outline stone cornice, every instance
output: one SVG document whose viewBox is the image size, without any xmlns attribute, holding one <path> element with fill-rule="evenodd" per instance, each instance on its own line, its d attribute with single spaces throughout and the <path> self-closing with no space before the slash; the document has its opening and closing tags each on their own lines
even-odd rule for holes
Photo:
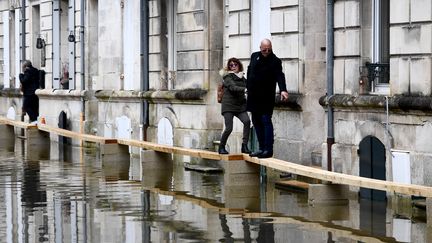
<svg viewBox="0 0 432 243">
<path fill-rule="evenodd" d="M 279 95 L 278 93 L 275 98 L 275 107 L 278 108 L 285 108 L 296 111 L 301 111 L 302 109 L 302 108 L 300 104 L 303 97 L 303 95 L 298 93 L 289 93 L 288 100 L 286 101 L 281 101 L 280 93 Z"/>
<path fill-rule="evenodd" d="M 95 96 L 98 100 L 105 101 L 109 100 L 112 101 L 138 100 L 146 100 L 150 103 L 203 103 L 207 91 L 200 89 L 186 89 L 182 90 L 162 90 L 138 91 L 126 91 L 104 90 L 100 90 L 95 92 Z"/>
<path fill-rule="evenodd" d="M 16 97 L 21 97 L 22 95 L 22 94 L 19 89 L 15 88 L 6 88 L 4 89 L 0 89 L 0 97 L 11 97 L 9 98 Z"/>
<path fill-rule="evenodd" d="M 366 95 L 353 96 L 353 95 L 336 94 L 330 97 L 324 96 L 320 97 L 319 102 L 321 106 L 326 107 L 329 105 L 334 108 L 345 110 L 379 110 L 381 111 L 386 109 L 386 97 L 388 100 L 389 110 L 396 112 L 407 113 L 409 112 L 432 113 L 432 96 L 414 96 L 400 95 L 394 96 Z"/>
<path fill-rule="evenodd" d="M 90 91 L 86 90 L 66 90 L 46 89 L 38 89 L 37 91 L 36 89 L 36 94 L 39 98 L 54 99 L 58 99 L 65 100 L 63 99 L 74 100 L 78 100 L 82 99 L 86 100 L 90 100 L 92 95 Z"/>
</svg>

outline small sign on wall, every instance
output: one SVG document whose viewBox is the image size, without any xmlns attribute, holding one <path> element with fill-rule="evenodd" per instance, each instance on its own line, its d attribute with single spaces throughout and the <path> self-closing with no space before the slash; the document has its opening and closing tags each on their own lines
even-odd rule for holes
<svg viewBox="0 0 432 243">
<path fill-rule="evenodd" d="M 392 158 L 392 167 L 393 181 L 395 182 L 402 183 L 411 184 L 411 178 L 410 155 L 408 151 L 391 150 Z"/>
</svg>

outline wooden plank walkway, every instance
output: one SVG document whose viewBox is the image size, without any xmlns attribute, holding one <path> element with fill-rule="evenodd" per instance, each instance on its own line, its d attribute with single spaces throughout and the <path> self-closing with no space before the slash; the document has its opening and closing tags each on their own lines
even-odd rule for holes
<svg viewBox="0 0 432 243">
<path fill-rule="evenodd" d="M 37 125 L 24 122 L 20 121 L 13 120 L 2 117 L 0 117 L 0 124 L 8 125 L 20 128 L 27 129 L 37 129 L 38 127 Z"/>
<path fill-rule="evenodd" d="M 257 164 L 282 171 L 327 181 L 336 184 L 341 184 L 385 191 L 410 195 L 428 197 L 432 197 L 432 187 L 412 184 L 406 184 L 374 179 L 351 175 L 329 171 L 285 161 L 274 158 L 260 159 L 246 155 L 244 160 Z"/>
<path fill-rule="evenodd" d="M 50 126 L 44 124 L 40 124 L 37 126 L 39 130 L 50 133 L 54 133 L 65 137 L 69 137 L 69 138 L 82 140 L 96 143 L 105 144 L 115 144 L 117 143 L 117 139 L 109 138 L 98 136 L 88 134 L 84 134 L 76 132 Z"/>
<path fill-rule="evenodd" d="M 271 168 L 281 171 L 318 179 L 336 184 L 341 184 L 385 191 L 396 193 L 426 197 L 432 197 L 432 187 L 419 185 L 398 183 L 390 181 L 386 181 L 333 172 L 281 160 L 275 158 L 261 159 L 244 154 L 235 154 L 221 155 L 216 152 L 163 145 L 145 141 L 141 141 L 129 139 L 116 139 L 86 134 L 79 133 L 49 126 L 41 123 L 37 128 L 42 131 L 53 133 L 75 139 L 79 139 L 102 144 L 117 144 L 132 146 L 160 152 L 177 154 L 213 160 L 223 160 L 227 161 L 236 160 L 243 160 Z M 31 127 L 32 125 L 28 124 L 26 125 L 19 121 L 13 121 L 5 118 L 1 118 L 0 123 L 18 127 Z"/>
<path fill-rule="evenodd" d="M 118 143 L 121 144 L 126 145 L 143 148 L 150 150 L 167 153 L 171 153 L 190 156 L 200 158 L 214 160 L 223 160 L 227 161 L 236 160 L 244 160 L 243 154 L 234 154 L 222 155 L 212 151 L 201 150 L 170 146 L 166 145 L 162 145 L 155 143 L 145 141 L 141 141 L 128 139 L 118 139 Z"/>
</svg>

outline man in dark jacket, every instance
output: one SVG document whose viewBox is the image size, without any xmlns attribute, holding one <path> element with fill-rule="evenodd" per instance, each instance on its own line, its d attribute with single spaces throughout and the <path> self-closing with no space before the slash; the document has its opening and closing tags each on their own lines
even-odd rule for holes
<svg viewBox="0 0 432 243">
<path fill-rule="evenodd" d="M 252 53 L 250 63 L 247 72 L 247 91 L 248 95 L 247 104 L 247 109 L 252 113 L 252 120 L 257 136 L 259 144 L 259 150 L 250 155 L 260 158 L 268 158 L 273 156 L 273 147 L 274 139 L 272 119 L 272 115 L 275 103 L 276 87 L 276 83 L 278 84 L 282 100 L 288 99 L 288 94 L 285 82 L 285 76 L 282 70 L 281 60 L 272 52 L 272 44 L 270 40 L 266 39 L 261 41 L 260 47 L 260 51 Z"/>
<path fill-rule="evenodd" d="M 38 69 L 34 68 L 30 60 L 25 60 L 22 65 L 22 69 L 23 73 L 20 74 L 19 77 L 21 85 L 21 90 L 23 93 L 23 114 L 27 113 L 29 117 L 29 121 L 35 123 L 39 114 L 39 101 L 38 97 L 35 93 L 36 89 L 38 89 L 39 85 L 39 73 Z"/>
</svg>

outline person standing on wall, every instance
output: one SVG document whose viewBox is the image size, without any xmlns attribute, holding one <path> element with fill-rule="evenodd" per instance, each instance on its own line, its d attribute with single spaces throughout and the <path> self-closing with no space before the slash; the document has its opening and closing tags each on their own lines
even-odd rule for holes
<svg viewBox="0 0 432 243">
<path fill-rule="evenodd" d="M 247 110 L 251 112 L 252 118 L 252 122 L 256 132 L 259 144 L 259 150 L 251 154 L 252 157 L 264 158 L 268 158 L 273 156 L 274 131 L 272 121 L 272 116 L 275 103 L 276 83 L 278 84 L 282 100 L 288 100 L 288 94 L 285 82 L 285 76 L 282 70 L 282 64 L 280 59 L 272 52 L 272 42 L 268 39 L 263 39 L 260 44 L 260 51 L 252 53 L 247 72 L 247 87 L 248 93 L 247 106 Z"/>
<path fill-rule="evenodd" d="M 249 154 L 250 152 L 247 145 L 249 139 L 250 127 L 250 120 L 246 110 L 246 80 L 243 71 L 243 66 L 239 59 L 232 57 L 227 62 L 227 66 L 222 70 L 221 75 L 223 79 L 224 92 L 222 98 L 221 105 L 222 103 L 221 112 L 224 118 L 225 125 L 225 129 L 222 134 L 218 154 L 229 154 L 225 147 L 229 136 L 233 129 L 233 119 L 235 115 L 243 124 L 243 137 L 241 149 L 241 152 Z"/>
<path fill-rule="evenodd" d="M 20 73 L 19 76 L 21 86 L 21 90 L 23 93 L 23 107 L 22 105 L 23 115 L 27 113 L 29 117 L 29 121 L 32 123 L 36 123 L 39 115 L 39 101 L 38 96 L 34 93 L 39 87 L 39 73 L 38 69 L 34 68 L 30 60 L 25 60 L 22 64 L 22 69 L 23 73 Z"/>
</svg>

